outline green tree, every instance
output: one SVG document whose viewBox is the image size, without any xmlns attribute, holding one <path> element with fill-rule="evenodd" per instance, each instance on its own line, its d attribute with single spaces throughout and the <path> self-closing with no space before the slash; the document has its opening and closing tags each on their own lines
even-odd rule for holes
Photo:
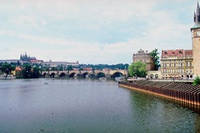
<svg viewBox="0 0 200 133">
<path fill-rule="evenodd" d="M 40 68 L 37 66 L 35 66 L 34 68 L 33 66 L 31 78 L 39 78 L 41 76 L 40 72 Z"/>
<path fill-rule="evenodd" d="M 160 66 L 159 55 L 158 49 L 154 49 L 151 53 L 150 51 L 150 55 L 152 58 L 155 66 L 155 70 L 158 70 Z"/>
<path fill-rule="evenodd" d="M 24 64 L 20 75 L 19 73 L 18 76 L 20 78 L 26 78 L 24 79 L 33 78 L 39 78 L 41 75 L 41 70 L 40 66 L 36 65 L 33 66 L 29 64 Z"/>
<path fill-rule="evenodd" d="M 53 67 L 52 66 L 51 71 L 57 71 L 59 69 L 57 67 Z"/>
<path fill-rule="evenodd" d="M 70 64 L 68 67 L 67 65 L 67 69 L 68 75 L 70 71 L 74 69 L 73 68 Z"/>
<path fill-rule="evenodd" d="M 16 67 L 16 66 L 11 64 L 5 63 L 4 62 L 1 66 L 1 71 L 6 74 L 6 78 L 10 73 L 11 75 L 11 71 L 14 71 Z"/>
<path fill-rule="evenodd" d="M 64 66 L 63 65 L 59 65 L 58 67 L 57 65 L 57 70 L 59 71 L 63 71 L 64 70 Z"/>
<path fill-rule="evenodd" d="M 82 70 L 83 72 L 83 68 L 79 68 L 79 72 L 80 74 Z"/>
<path fill-rule="evenodd" d="M 128 70 L 129 76 L 134 77 L 132 76 L 141 77 L 146 77 L 147 73 L 146 68 L 146 64 L 145 64 L 141 62 L 134 62 L 136 63 L 131 63 L 133 64 L 129 65 Z"/>
<path fill-rule="evenodd" d="M 22 77 L 25 78 L 32 78 L 32 68 L 30 64 L 24 64 L 23 66 L 22 73 Z"/>
<path fill-rule="evenodd" d="M 200 85 L 200 77 L 198 75 L 193 82 L 193 85 L 196 86 Z"/>
</svg>

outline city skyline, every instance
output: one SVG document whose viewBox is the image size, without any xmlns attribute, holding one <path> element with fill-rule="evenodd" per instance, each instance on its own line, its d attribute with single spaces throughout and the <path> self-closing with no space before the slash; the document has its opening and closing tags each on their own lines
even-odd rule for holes
<svg viewBox="0 0 200 133">
<path fill-rule="evenodd" d="M 194 13 L 193 12 L 196 8 L 197 1 L 179 0 L 168 1 L 152 0 L 147 1 L 143 0 L 139 1 L 133 0 L 118 0 L 120 1 L 106 0 L 99 1 L 93 0 L 82 1 L 78 0 L 73 1 L 69 0 L 60 0 L 56 2 L 51 0 L 38 0 L 34 1 L 17 0 L 13 1 L 2 2 L 0 10 L 1 25 L 0 26 L 0 41 L 1 51 L 0 59 L 8 59 L 16 57 L 18 58 L 20 54 L 25 52 L 40 59 L 59 61 L 78 61 L 84 64 L 106 64 L 131 63 L 132 60 L 131 55 L 142 47 L 145 50 L 152 50 L 157 47 L 161 53 L 161 49 L 191 49 L 192 42 L 190 28 L 194 25 L 193 18 Z"/>
</svg>

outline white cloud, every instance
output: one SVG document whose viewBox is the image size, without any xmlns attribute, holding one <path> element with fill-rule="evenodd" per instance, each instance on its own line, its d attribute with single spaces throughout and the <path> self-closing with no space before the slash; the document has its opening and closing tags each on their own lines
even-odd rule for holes
<svg viewBox="0 0 200 133">
<path fill-rule="evenodd" d="M 46 60 L 50 59 L 57 60 L 69 60 L 74 61 L 78 60 L 82 63 L 123 63 L 127 62 L 130 63 L 132 59 L 132 53 L 141 48 L 149 50 L 156 48 L 160 49 L 189 48 L 192 46 L 190 40 L 191 38 L 189 29 L 191 24 L 186 25 L 179 22 L 174 14 L 169 11 L 155 8 L 163 1 L 161 0 L 106 0 L 57 0 L 55 3 L 55 0 L 16 0 L 15 5 L 8 2 L 1 5 L 0 6 L 8 5 L 5 7 L 11 7 L 6 10 L 15 13 L 16 10 L 16 15 L 10 16 L 10 25 L 25 27 L 29 27 L 27 32 L 13 29 L 8 30 L 4 28 L 0 29 L 0 35 L 10 36 L 22 40 L 22 42 L 16 42 L 16 44 L 24 43 L 23 40 L 30 41 L 30 44 L 22 48 L 16 47 L 9 43 L 5 47 L 10 53 L 2 52 L 0 59 L 6 56 L 11 57 L 15 57 L 22 52 L 26 51 L 34 56 L 38 56 Z M 81 42 L 75 39 L 69 39 L 59 36 L 59 34 L 54 36 L 57 29 L 51 32 L 51 36 L 45 35 L 50 33 L 44 32 L 40 33 L 44 25 L 45 27 L 50 22 L 63 22 L 68 20 L 72 20 L 80 22 L 84 21 L 86 23 L 83 28 L 92 29 L 97 32 L 106 26 L 111 28 L 114 24 L 118 24 L 122 23 L 125 24 L 131 21 L 138 20 L 138 19 L 145 22 L 146 24 L 143 31 L 134 31 L 135 34 L 142 32 L 140 36 L 133 35 L 128 41 L 121 41 L 113 43 L 90 42 L 90 40 Z M 39 34 L 33 34 L 29 33 L 30 29 L 38 31 Z M 34 44 L 39 44 L 42 46 L 47 48 L 43 49 Z M 175 0 L 172 2 L 182 2 L 187 0 L 179 1 L 181 0 Z M 119 27 L 114 27 L 117 32 Z M 72 25 L 66 25 L 66 27 L 70 27 Z M 5 10 L 7 9 L 3 8 L 0 10 Z"/>
<path fill-rule="evenodd" d="M 24 15 L 20 16 L 17 16 L 13 18 L 10 22 L 11 23 L 16 25 L 17 26 L 23 27 L 27 27 L 39 29 L 41 25 L 44 25 L 45 23 L 45 21 L 43 21 L 39 22 L 34 16 L 29 16 Z"/>
</svg>

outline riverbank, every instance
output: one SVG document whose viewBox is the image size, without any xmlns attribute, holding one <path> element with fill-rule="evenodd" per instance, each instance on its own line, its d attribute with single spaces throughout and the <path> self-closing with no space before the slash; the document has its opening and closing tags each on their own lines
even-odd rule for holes
<svg viewBox="0 0 200 133">
<path fill-rule="evenodd" d="M 17 78 L 14 76 L 9 75 L 7 76 L 0 76 L 0 80 L 12 80 Z"/>
<path fill-rule="evenodd" d="M 136 80 L 138 81 L 126 82 L 119 82 L 119 86 L 123 88 L 125 88 L 136 91 L 152 95 L 169 100 L 176 103 L 180 104 L 185 107 L 187 107 L 199 113 L 200 113 L 200 87 L 198 86 L 194 86 L 190 83 L 172 82 L 162 82 L 154 81 L 140 80 Z"/>
</svg>

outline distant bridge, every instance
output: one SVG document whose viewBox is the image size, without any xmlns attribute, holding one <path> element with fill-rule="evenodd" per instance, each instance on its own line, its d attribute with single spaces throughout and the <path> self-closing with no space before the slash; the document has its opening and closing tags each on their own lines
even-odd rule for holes
<svg viewBox="0 0 200 133">
<path fill-rule="evenodd" d="M 82 71 L 78 70 L 64 71 L 43 71 L 42 74 L 44 77 L 53 78 L 62 78 L 66 77 L 73 78 L 79 77 L 84 78 L 91 78 L 93 77 L 100 78 L 104 77 L 109 78 L 114 78 L 123 76 L 127 76 L 128 74 L 127 70 L 123 70 L 117 69 L 119 70 L 104 69 L 106 70 L 80 70 Z"/>
</svg>

